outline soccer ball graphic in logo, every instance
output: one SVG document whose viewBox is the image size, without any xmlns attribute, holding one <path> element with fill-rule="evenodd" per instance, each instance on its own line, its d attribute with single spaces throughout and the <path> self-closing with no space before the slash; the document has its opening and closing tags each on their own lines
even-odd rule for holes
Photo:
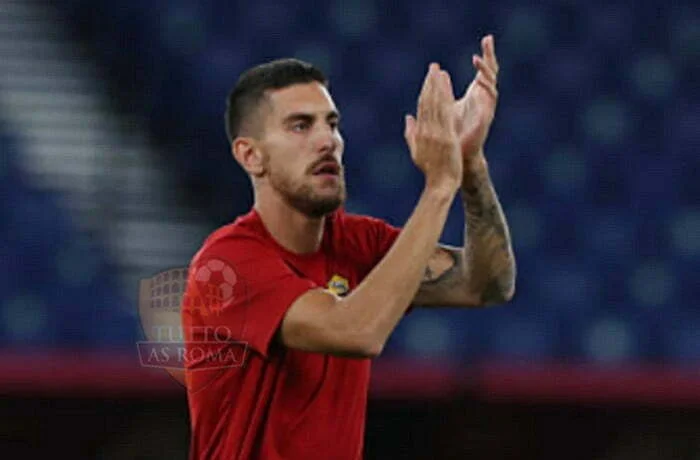
<svg viewBox="0 0 700 460">
<path fill-rule="evenodd" d="M 212 259 L 197 267 L 194 275 L 194 279 L 199 288 L 199 293 L 204 299 L 203 303 L 213 311 L 217 310 L 224 306 L 227 302 L 233 298 L 234 291 L 234 287 L 237 281 L 237 277 L 233 269 L 228 265 L 222 261 L 217 259 Z"/>
</svg>

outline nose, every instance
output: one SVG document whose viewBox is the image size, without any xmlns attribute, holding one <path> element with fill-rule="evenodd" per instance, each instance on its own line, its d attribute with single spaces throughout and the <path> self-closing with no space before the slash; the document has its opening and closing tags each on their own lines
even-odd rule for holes
<svg viewBox="0 0 700 460">
<path fill-rule="evenodd" d="M 338 147 L 339 141 L 339 135 L 337 131 L 329 126 L 322 126 L 317 131 L 313 142 L 314 150 L 319 153 L 323 154 L 332 153 Z"/>
</svg>

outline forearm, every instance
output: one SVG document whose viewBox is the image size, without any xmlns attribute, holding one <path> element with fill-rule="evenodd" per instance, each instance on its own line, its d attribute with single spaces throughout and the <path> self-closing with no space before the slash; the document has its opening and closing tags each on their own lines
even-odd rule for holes
<svg viewBox="0 0 700 460">
<path fill-rule="evenodd" d="M 433 252 L 443 230 L 454 194 L 444 191 L 426 188 L 423 192 L 414 210 L 391 249 L 381 261 L 349 296 L 343 299 L 346 324 L 356 330 L 370 335 L 370 342 L 378 343 L 381 348 L 413 300 L 422 278 L 427 263 Z"/>
<path fill-rule="evenodd" d="M 466 277 L 473 291 L 481 293 L 481 304 L 500 303 L 509 300 L 514 293 L 516 269 L 508 225 L 488 172 L 488 166 L 483 154 L 479 154 L 469 164 L 465 164 L 464 177 L 461 192 L 465 213 L 464 269 Z"/>
</svg>

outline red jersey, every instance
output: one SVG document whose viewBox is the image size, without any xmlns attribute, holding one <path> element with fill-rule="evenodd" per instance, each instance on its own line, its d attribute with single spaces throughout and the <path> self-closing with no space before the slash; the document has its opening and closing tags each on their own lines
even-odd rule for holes
<svg viewBox="0 0 700 460">
<path fill-rule="evenodd" d="M 400 231 L 377 218 L 347 214 L 340 209 L 327 217 L 321 248 L 315 253 L 300 255 L 286 250 L 271 237 L 256 211 L 252 211 L 211 234 L 192 261 L 182 311 L 183 330 L 185 334 L 186 377 L 192 433 L 190 459 L 300 459 L 362 459 L 366 409 L 371 359 L 342 358 L 320 353 L 311 353 L 284 347 L 275 337 L 287 309 L 303 293 L 312 288 L 327 288 L 342 296 L 357 285 L 385 255 Z"/>
</svg>

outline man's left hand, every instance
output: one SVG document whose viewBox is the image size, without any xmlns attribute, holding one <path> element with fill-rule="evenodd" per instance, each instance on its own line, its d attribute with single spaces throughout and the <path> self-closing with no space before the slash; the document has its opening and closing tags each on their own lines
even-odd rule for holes
<svg viewBox="0 0 700 460">
<path fill-rule="evenodd" d="M 473 55 L 472 62 L 478 73 L 468 87 L 463 97 L 455 102 L 456 120 L 456 127 L 460 142 L 463 157 L 466 165 L 476 159 L 482 154 L 484 144 L 494 117 L 498 98 L 497 79 L 499 68 L 495 54 L 494 39 L 491 34 L 483 38 L 481 42 L 483 56 Z"/>
</svg>

